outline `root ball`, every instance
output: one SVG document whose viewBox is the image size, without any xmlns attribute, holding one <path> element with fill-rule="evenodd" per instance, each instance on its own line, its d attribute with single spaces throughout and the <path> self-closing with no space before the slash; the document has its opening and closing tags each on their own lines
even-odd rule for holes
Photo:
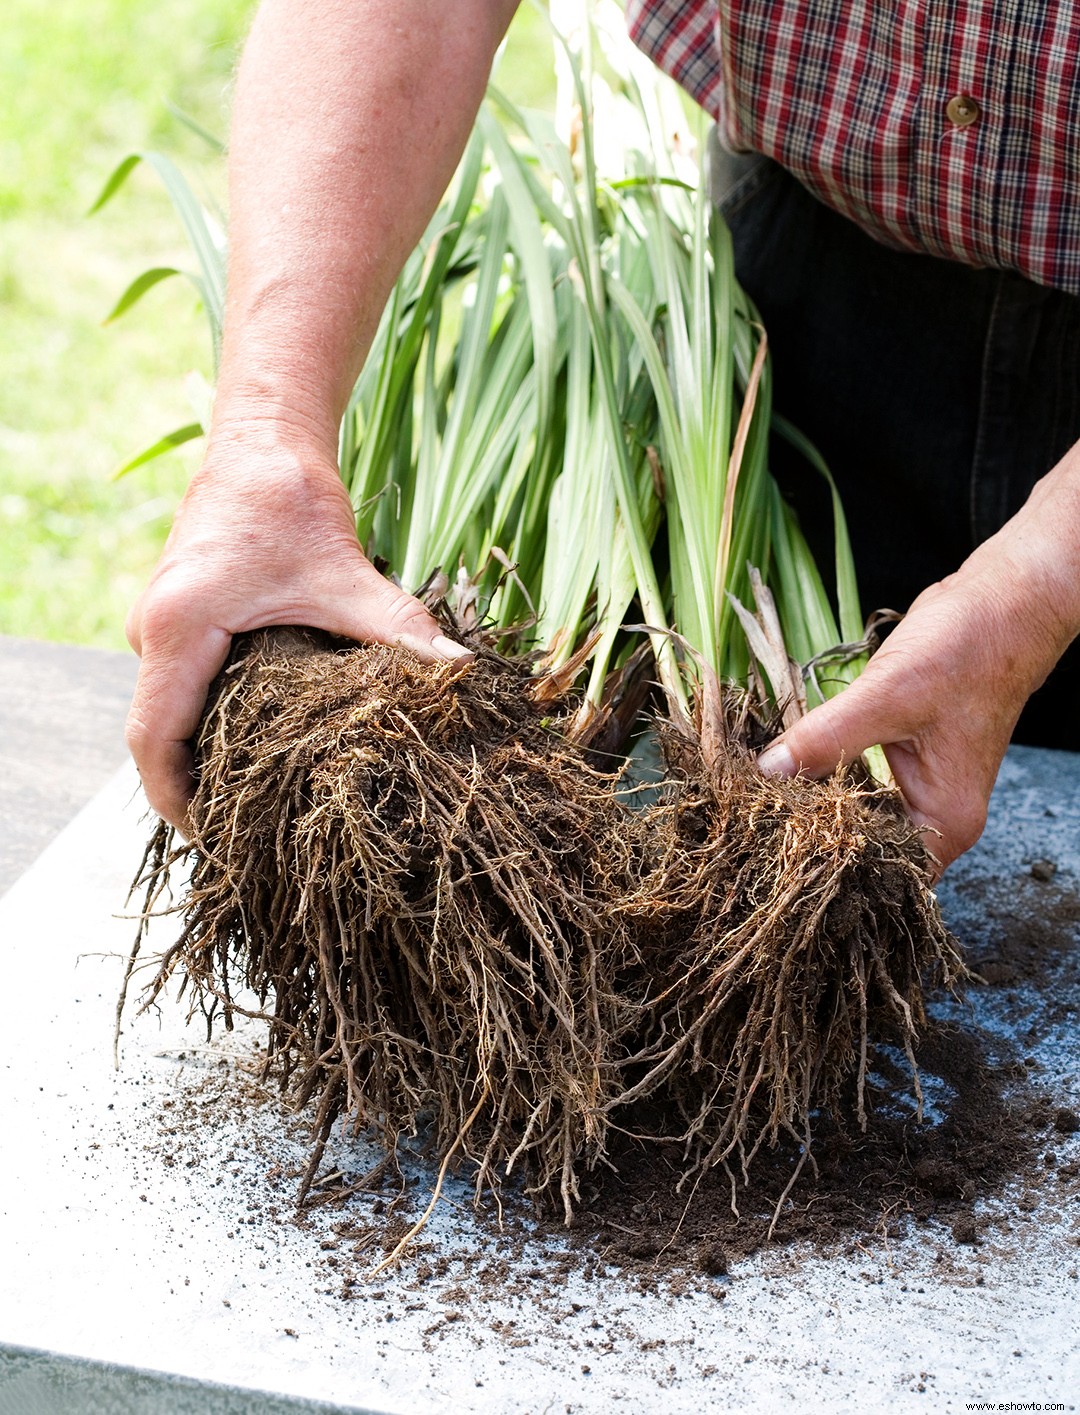
<svg viewBox="0 0 1080 1415">
<path fill-rule="evenodd" d="M 672 798 L 651 813 L 650 838 L 664 841 L 661 858 L 628 909 L 663 922 L 648 953 L 664 983 L 652 1002 L 652 1033 L 629 1070 L 635 1079 L 620 1102 L 659 1096 L 682 1120 L 682 1140 L 700 1165 L 736 1161 L 744 1173 L 756 1149 L 788 1132 L 810 1153 L 812 1116 L 822 1106 L 840 1117 L 853 1098 L 857 1119 L 865 1122 L 868 1041 L 892 1041 L 906 1052 L 917 1091 L 914 1045 L 925 1020 L 923 982 L 953 985 L 965 971 L 928 885 L 925 849 L 898 796 L 844 771 L 824 782 L 763 777 L 748 749 L 732 736 L 710 769 L 684 740 L 670 741 Z"/>
<path fill-rule="evenodd" d="M 620 1087 L 616 1059 L 634 1014 L 613 981 L 627 972 L 629 932 L 611 904 L 631 870 L 639 840 L 608 779 L 589 767 L 533 704 L 529 671 L 479 647 L 472 665 L 426 665 L 402 650 L 335 644 L 320 636 L 292 630 L 263 632 L 239 641 L 204 719 L 197 745 L 200 774 L 191 813 L 193 866 L 181 938 L 163 959 L 157 987 L 179 966 L 208 1014 L 233 1012 L 236 982 L 255 991 L 270 1021 L 270 1050 L 289 1093 L 299 1104 L 318 1097 L 320 1138 L 344 1112 L 357 1128 L 374 1126 L 389 1144 L 424 1127 L 439 1155 L 457 1147 L 475 1162 L 478 1188 L 521 1163 L 533 1189 L 559 1195 L 569 1215 L 581 1170 L 603 1153 L 607 1103 Z"/>
</svg>

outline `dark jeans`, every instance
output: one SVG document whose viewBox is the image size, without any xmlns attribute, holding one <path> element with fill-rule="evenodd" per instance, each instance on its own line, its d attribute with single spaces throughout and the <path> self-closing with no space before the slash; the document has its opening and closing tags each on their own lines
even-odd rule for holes
<svg viewBox="0 0 1080 1415">
<path fill-rule="evenodd" d="M 730 157 L 712 145 L 711 190 L 733 233 L 738 277 L 762 313 L 774 361 L 774 405 L 817 444 L 837 480 L 849 521 L 864 609 L 906 609 L 920 591 L 953 570 L 1024 503 L 1033 485 L 1080 437 L 1080 298 L 1035 285 L 1020 276 L 887 249 L 818 201 L 785 171 L 765 158 Z M 1078 641 L 1026 709 L 1013 740 L 1080 750 L 1080 645 Z M 824 568 L 832 562 L 832 515 L 820 481 L 780 440 L 774 440 L 773 467 Z"/>
</svg>

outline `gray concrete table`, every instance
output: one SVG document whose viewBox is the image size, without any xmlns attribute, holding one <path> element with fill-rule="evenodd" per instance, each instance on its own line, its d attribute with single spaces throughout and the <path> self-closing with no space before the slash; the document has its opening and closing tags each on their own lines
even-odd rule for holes
<svg viewBox="0 0 1080 1415">
<path fill-rule="evenodd" d="M 58 831 L 112 775 L 124 759 L 123 722 L 136 677 L 137 664 L 134 655 L 0 636 L 0 894 L 13 883 Z"/>
<path fill-rule="evenodd" d="M 252 1076 L 261 1034 L 255 1024 L 210 1042 L 178 1005 L 125 1019 L 119 1072 L 111 1064 L 114 1003 L 132 933 L 123 898 L 145 834 L 130 767 L 113 776 L 0 899 L 0 973 L 8 1003 L 0 1045 L 0 1415 L 77 1410 L 272 1412 L 319 1400 L 336 1409 L 487 1415 L 625 1411 L 697 1415 L 706 1410 L 963 1410 L 968 1401 L 1026 1401 L 1071 1410 L 1080 1390 L 1080 1219 L 1075 1196 L 1056 1181 L 1080 1163 L 1080 1134 L 1054 1138 L 1056 1170 L 1018 1183 L 977 1208 L 989 1238 L 980 1247 L 959 1247 L 935 1221 L 839 1255 L 807 1249 L 763 1249 L 711 1284 L 638 1288 L 612 1263 L 554 1265 L 560 1240 L 539 1233 L 512 1244 L 472 1215 L 468 1185 L 452 1181 L 426 1235 L 425 1265 L 342 1282 L 349 1256 L 340 1213 L 319 1208 L 301 1225 L 290 1219 L 290 1178 L 307 1154 L 308 1134 Z M 977 955 L 998 967 L 999 986 L 975 988 L 964 1007 L 942 1001 L 935 1008 L 1011 1047 L 1061 1102 L 1080 1100 L 1080 919 L 1080 757 L 1015 748 L 1004 763 L 985 840 L 950 872 L 941 894 L 945 917 Z M 1038 969 L 1009 971 L 1021 915 L 1046 923 Z M 360 1174 L 378 1155 L 367 1142 L 338 1136 L 327 1159 Z M 29 744 L 18 768 L 40 787 Z M 163 919 L 153 941 L 163 949 L 174 925 Z M 54 730 L 80 713 L 70 696 Z M 472 1282 L 504 1265 L 506 1282 Z"/>
<path fill-rule="evenodd" d="M 134 655 L 0 635 L 0 896 L 18 880 L 56 836 L 116 772 L 126 757 L 122 728 L 138 670 Z M 116 1363 L 74 1359 L 55 1352 L 8 1345 L 0 1329 L 0 1415 L 159 1415 L 293 1415 L 305 1411 L 334 1411 L 341 1407 L 246 1392 L 165 1374 L 137 1371 Z"/>
</svg>

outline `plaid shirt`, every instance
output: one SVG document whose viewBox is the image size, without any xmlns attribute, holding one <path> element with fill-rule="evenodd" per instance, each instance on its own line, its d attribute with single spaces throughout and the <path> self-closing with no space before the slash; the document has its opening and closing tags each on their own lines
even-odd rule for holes
<svg viewBox="0 0 1080 1415">
<path fill-rule="evenodd" d="M 1062 0 L 738 0 L 627 0 L 627 20 L 633 40 L 719 122 L 726 144 L 735 150 L 760 151 L 782 164 L 816 195 L 886 244 L 979 265 L 1014 270 L 1042 284 L 1080 293 L 1080 5 Z"/>
</svg>

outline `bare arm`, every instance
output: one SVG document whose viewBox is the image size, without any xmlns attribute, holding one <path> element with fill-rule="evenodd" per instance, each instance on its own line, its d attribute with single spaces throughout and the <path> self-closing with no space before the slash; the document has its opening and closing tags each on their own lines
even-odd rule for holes
<svg viewBox="0 0 1080 1415">
<path fill-rule="evenodd" d="M 199 722 L 209 683 L 224 662 L 233 633 L 273 624 L 300 623 L 355 638 L 404 644 L 432 659 L 460 654 L 419 603 L 386 582 L 360 553 L 349 503 L 336 468 L 337 427 L 392 284 L 448 184 L 481 100 L 491 62 L 518 0 L 264 0 L 247 45 L 237 82 L 230 156 L 230 245 L 228 291 L 220 376 L 205 460 L 183 500 L 162 559 L 128 620 L 128 635 L 142 662 L 127 735 L 150 802 L 165 817 L 182 827 L 192 786 L 189 740 Z"/>
<path fill-rule="evenodd" d="M 914 821 L 938 833 L 926 841 L 943 869 L 976 841 L 984 828 L 991 790 L 1020 710 L 1080 631 L 1080 444 L 1035 487 L 1023 509 L 948 578 L 924 591 L 858 680 L 836 698 L 809 714 L 762 754 L 761 769 L 783 775 L 802 769 L 812 776 L 826 775 L 842 759 L 850 761 L 872 744 L 882 743 Z"/>
</svg>

